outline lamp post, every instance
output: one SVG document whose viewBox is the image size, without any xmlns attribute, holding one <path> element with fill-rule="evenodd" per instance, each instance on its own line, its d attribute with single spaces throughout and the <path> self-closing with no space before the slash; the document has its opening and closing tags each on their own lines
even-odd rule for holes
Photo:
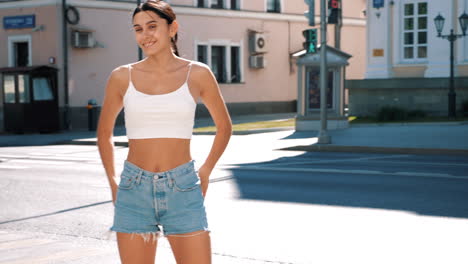
<svg viewBox="0 0 468 264">
<path fill-rule="evenodd" d="M 466 36 L 466 32 L 468 21 L 468 16 L 465 12 L 459 17 L 459 21 L 463 34 L 454 34 L 454 30 L 452 28 L 449 35 L 441 35 L 445 23 L 445 19 L 440 13 L 434 20 L 435 25 L 438 35 L 436 36 L 440 38 L 447 39 L 450 43 L 450 79 L 449 83 L 448 104 L 448 113 L 450 118 L 454 118 L 456 115 L 456 95 L 454 87 L 454 42 L 459 38 Z"/>
</svg>

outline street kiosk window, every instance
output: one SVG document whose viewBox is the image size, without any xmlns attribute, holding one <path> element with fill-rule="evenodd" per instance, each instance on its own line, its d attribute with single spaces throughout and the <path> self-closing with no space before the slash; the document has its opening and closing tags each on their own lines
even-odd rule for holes
<svg viewBox="0 0 468 264">
<path fill-rule="evenodd" d="M 54 98 L 52 90 L 50 83 L 48 79 L 43 77 L 39 77 L 41 78 L 33 78 L 33 92 L 34 100 L 39 101 L 53 100 Z"/>
<path fill-rule="evenodd" d="M 22 103 L 30 103 L 31 99 L 30 101 L 29 80 L 29 75 L 21 74 L 19 74 L 18 77 L 18 82 L 19 102 Z"/>
<path fill-rule="evenodd" d="M 5 99 L 5 103 L 14 103 L 16 102 L 15 95 L 15 76 L 13 75 L 4 75 Z"/>
</svg>

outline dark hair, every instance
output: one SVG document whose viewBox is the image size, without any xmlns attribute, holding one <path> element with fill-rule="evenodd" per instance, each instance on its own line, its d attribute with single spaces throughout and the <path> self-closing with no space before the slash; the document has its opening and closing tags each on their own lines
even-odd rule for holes
<svg viewBox="0 0 468 264">
<path fill-rule="evenodd" d="M 136 14 L 142 11 L 152 11 L 162 18 L 166 20 L 168 25 L 172 24 L 176 17 L 176 16 L 171 6 L 167 2 L 160 0 L 148 0 L 136 7 L 133 13 L 132 20 Z M 178 34 L 177 32 L 171 40 L 173 51 L 175 55 L 179 56 L 177 45 Z"/>
</svg>

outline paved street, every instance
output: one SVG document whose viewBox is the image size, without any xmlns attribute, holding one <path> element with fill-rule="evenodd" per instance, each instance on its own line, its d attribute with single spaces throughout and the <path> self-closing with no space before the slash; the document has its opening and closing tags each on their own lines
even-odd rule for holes
<svg viewBox="0 0 468 264">
<path fill-rule="evenodd" d="M 313 144 L 313 138 L 288 137 L 293 131 L 276 132 L 233 137 L 212 178 L 206 201 L 212 235 L 214 263 L 463 263 L 467 263 L 466 248 L 468 241 L 468 156 L 448 156 L 399 154 L 325 153 L 279 150 L 289 146 Z M 95 146 L 67 144 L 59 145 L 0 148 L 0 203 L 2 210 L 0 217 L 0 263 L 119 263 L 115 237 L 105 240 L 104 232 L 111 226 L 113 205 L 110 201 L 110 193 Z M 192 153 L 198 167 L 202 162 L 214 137 L 197 135 L 192 140 Z M 158 247 L 156 263 L 175 263 L 166 239 L 162 238 Z M 127 151 L 126 147 L 116 147 L 116 165 L 120 170 Z"/>
</svg>

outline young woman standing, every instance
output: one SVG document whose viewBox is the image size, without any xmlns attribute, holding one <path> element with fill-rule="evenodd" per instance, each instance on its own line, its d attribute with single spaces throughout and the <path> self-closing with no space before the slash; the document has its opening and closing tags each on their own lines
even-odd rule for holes
<svg viewBox="0 0 468 264">
<path fill-rule="evenodd" d="M 135 63 L 121 66 L 112 71 L 108 80 L 98 126 L 98 146 L 104 168 L 110 184 L 114 206 L 114 222 L 109 231 L 116 231 L 120 257 L 123 264 L 139 264 L 154 263 L 158 237 L 163 233 L 168 239 L 178 264 L 211 263 L 211 245 L 204 201 L 208 187 L 210 174 L 226 147 L 232 133 L 232 126 L 230 117 L 215 77 L 207 65 L 179 57 L 176 44 L 178 27 L 175 14 L 169 4 L 163 1 L 150 0 L 136 7 L 132 17 L 133 27 L 137 44 L 144 50 L 146 58 Z M 203 101 L 215 123 L 217 130 L 211 149 L 204 163 L 195 172 L 194 163 L 190 153 L 190 143 L 194 122 L 196 103 L 199 99 Z M 128 154 L 118 182 L 114 166 L 113 142 L 112 138 L 115 121 L 123 107 L 125 115 L 125 123 L 129 145 Z"/>
</svg>

